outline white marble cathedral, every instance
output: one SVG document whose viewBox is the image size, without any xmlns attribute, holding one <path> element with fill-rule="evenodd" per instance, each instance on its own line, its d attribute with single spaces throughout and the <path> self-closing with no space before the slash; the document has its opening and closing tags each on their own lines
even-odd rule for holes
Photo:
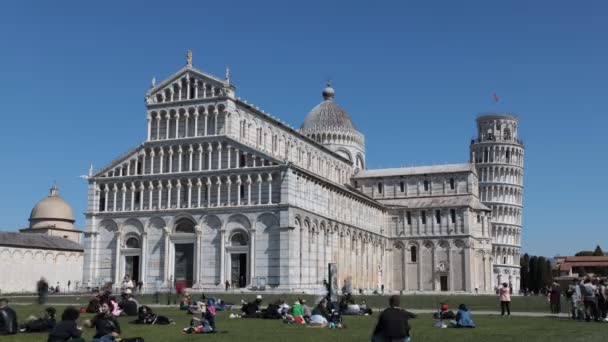
<svg viewBox="0 0 608 342">
<path fill-rule="evenodd" d="M 523 146 L 517 138 L 517 119 L 509 115 L 489 115 L 477 117 L 478 138 L 471 142 L 471 162 L 462 164 L 369 170 L 365 168 L 365 140 L 347 113 L 334 101 L 334 91 L 329 85 L 323 92 L 323 101 L 310 112 L 298 131 L 234 95 L 236 90 L 228 78 L 220 79 L 194 68 L 190 52 L 186 66 L 146 92 L 147 140 L 89 177 L 88 206 L 86 214 L 84 283 L 119 282 L 125 273 L 144 283 L 144 289 L 172 286 L 180 280 L 193 289 L 220 289 L 228 281 L 234 287 L 254 288 L 261 285 L 280 291 L 305 291 L 319 288 L 327 276 L 327 263 L 337 263 L 339 284 L 350 283 L 354 289 L 397 291 L 491 292 L 498 283 L 509 282 L 518 290 L 522 200 Z"/>
</svg>

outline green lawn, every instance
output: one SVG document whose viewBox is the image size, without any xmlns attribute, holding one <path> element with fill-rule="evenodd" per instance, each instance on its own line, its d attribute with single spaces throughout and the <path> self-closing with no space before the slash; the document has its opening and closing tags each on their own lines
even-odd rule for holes
<svg viewBox="0 0 608 342">
<path fill-rule="evenodd" d="M 179 330 L 188 324 L 190 316 L 176 309 L 163 308 L 155 310 L 174 319 L 177 324 L 166 326 L 146 326 L 127 324 L 132 318 L 120 318 L 124 337 L 143 336 L 147 342 L 154 341 L 286 341 L 292 342 L 303 341 L 317 342 L 322 341 L 368 341 L 377 319 L 377 315 L 369 317 L 361 316 L 348 316 L 344 319 L 348 328 L 340 330 L 313 329 L 303 326 L 287 325 L 278 320 L 244 319 L 228 319 L 226 312 L 218 313 L 217 322 L 218 329 L 223 333 L 208 335 L 182 335 Z M 498 316 L 473 316 L 479 328 L 473 329 L 439 329 L 433 327 L 433 321 L 429 313 L 411 321 L 413 341 L 447 341 L 451 342 L 462 341 L 470 342 L 481 341 L 485 342 L 506 341 L 541 341 L 546 342 L 571 341 L 606 341 L 608 334 L 608 323 L 587 323 L 549 317 L 536 318 L 526 317 L 502 318 Z M 2 342 L 46 341 L 46 334 L 20 334 L 15 336 L 0 338 Z M 20 319 L 41 312 L 43 307 L 35 305 L 15 306 Z M 85 329 L 85 337 L 90 338 L 93 333 L 92 329 Z M 80 317 L 86 318 L 91 316 L 87 314 Z"/>
<path fill-rule="evenodd" d="M 448 303 L 451 308 L 456 308 L 459 304 L 464 303 L 473 310 L 481 310 L 486 311 L 499 310 L 498 297 L 493 295 L 433 295 L 403 295 L 401 300 L 404 307 L 415 309 L 436 309 L 440 303 Z M 520 312 L 549 312 L 549 305 L 545 296 L 513 296 L 512 301 L 512 310 Z M 305 298 L 311 305 L 317 301 L 320 296 L 289 294 L 276 294 L 262 293 L 265 304 L 279 299 L 283 299 L 290 303 L 299 297 Z M 255 299 L 256 293 L 246 293 L 230 292 L 228 293 L 205 293 L 209 297 L 221 298 L 228 303 L 240 303 L 241 299 L 250 300 Z M 49 303 L 81 303 L 85 304 L 91 296 L 82 294 L 81 296 L 53 296 L 49 297 Z M 365 299 L 371 307 L 378 308 L 387 306 L 388 296 L 369 295 L 365 296 L 356 296 L 357 301 Z M 37 299 L 31 296 L 12 298 L 8 296 L 12 302 L 27 303 L 34 303 Z M 149 304 L 157 301 L 152 295 L 137 296 L 141 303 Z M 161 304 L 168 304 L 167 295 L 162 294 L 159 302 Z M 173 304 L 180 301 L 174 294 L 169 301 Z M 565 298 L 562 298 L 562 307 L 566 309 L 567 305 Z M 199 300 L 200 294 L 193 294 L 194 299 Z"/>
</svg>

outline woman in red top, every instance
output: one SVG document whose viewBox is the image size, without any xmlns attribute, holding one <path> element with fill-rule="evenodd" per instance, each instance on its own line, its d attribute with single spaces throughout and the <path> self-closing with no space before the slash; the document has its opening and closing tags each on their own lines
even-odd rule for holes
<svg viewBox="0 0 608 342">
<path fill-rule="evenodd" d="M 510 293 L 510 289 L 507 283 L 506 282 L 501 285 L 503 286 L 499 291 L 499 296 L 501 304 L 501 315 L 504 316 L 505 314 L 505 309 L 506 311 L 508 316 L 510 316 L 510 300 L 511 302 Z"/>
</svg>

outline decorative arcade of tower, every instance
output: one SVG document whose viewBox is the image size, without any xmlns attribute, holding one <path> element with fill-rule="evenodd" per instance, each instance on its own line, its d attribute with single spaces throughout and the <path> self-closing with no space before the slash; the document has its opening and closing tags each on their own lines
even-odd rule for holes
<svg viewBox="0 0 608 342">
<path fill-rule="evenodd" d="M 516 116 L 505 114 L 489 114 L 479 116 L 476 121 L 477 125 L 478 137 L 472 140 L 470 146 L 471 162 L 476 164 L 479 182 L 479 196 L 482 202 L 492 210 L 491 233 L 493 246 L 492 250 L 493 264 L 493 287 L 506 282 L 516 290 L 520 287 L 520 258 L 523 199 L 523 173 L 524 149 L 523 142 L 518 139 L 518 120 Z"/>
</svg>

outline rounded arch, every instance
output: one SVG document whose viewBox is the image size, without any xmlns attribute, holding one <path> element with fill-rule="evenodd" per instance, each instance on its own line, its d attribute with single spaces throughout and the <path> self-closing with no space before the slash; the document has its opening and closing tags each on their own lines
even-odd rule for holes
<svg viewBox="0 0 608 342">
<path fill-rule="evenodd" d="M 261 213 L 256 219 L 255 223 L 256 229 L 260 229 L 262 231 L 273 228 L 278 228 L 280 224 L 279 225 L 279 220 L 274 213 Z"/>
<path fill-rule="evenodd" d="M 179 213 L 172 218 L 169 223 L 168 226 L 174 227 L 177 222 L 185 218 L 188 219 L 196 224 L 197 221 L 194 216 L 188 213 Z"/>
<path fill-rule="evenodd" d="M 147 230 L 161 230 L 166 227 L 166 223 L 164 219 L 160 217 L 156 216 L 151 218 L 150 218 L 147 224 Z"/>
<path fill-rule="evenodd" d="M 173 221 L 175 222 L 173 224 L 173 229 L 172 229 L 174 233 L 188 233 L 192 234 L 196 232 L 196 222 L 194 219 L 185 216 Z"/>
<path fill-rule="evenodd" d="M 221 229 L 222 225 L 222 221 L 221 220 L 218 216 L 214 215 L 206 215 L 202 218 L 201 223 L 203 229 L 208 230 L 217 230 Z"/>
<path fill-rule="evenodd" d="M 129 218 L 120 225 L 120 231 L 125 235 L 130 233 L 139 235 L 143 233 L 144 231 L 144 227 L 142 223 L 138 219 L 134 218 Z"/>
<path fill-rule="evenodd" d="M 124 238 L 126 238 L 125 243 L 125 247 L 128 248 L 141 248 L 141 244 L 140 240 L 138 236 L 130 235 L 128 235 Z"/>
<path fill-rule="evenodd" d="M 251 223 L 250 221 L 245 215 L 241 214 L 234 214 L 228 218 L 226 225 L 226 229 L 228 230 L 232 230 L 240 228 L 249 231 L 251 228 Z"/>
<path fill-rule="evenodd" d="M 108 232 L 118 232 L 119 230 L 119 228 L 115 221 L 110 219 L 105 219 L 99 223 L 99 226 L 100 230 L 104 230 Z"/>
<path fill-rule="evenodd" d="M 338 148 L 335 152 L 349 160 L 351 163 L 353 160 L 353 158 L 351 153 L 345 148 Z"/>
<path fill-rule="evenodd" d="M 227 237 L 227 242 L 228 242 L 230 246 L 248 246 L 250 237 L 247 231 L 241 228 L 237 228 L 232 230 L 231 230 Z"/>
</svg>

